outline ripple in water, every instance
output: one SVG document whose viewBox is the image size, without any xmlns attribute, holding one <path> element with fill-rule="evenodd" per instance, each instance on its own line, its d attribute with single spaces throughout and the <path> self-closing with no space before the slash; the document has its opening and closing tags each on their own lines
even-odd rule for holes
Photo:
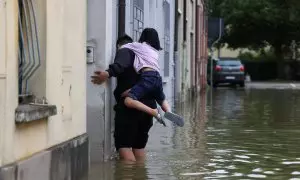
<svg viewBox="0 0 300 180">
<path fill-rule="evenodd" d="M 300 172 L 299 171 L 295 171 L 290 174 L 294 175 L 300 175 Z"/>
<path fill-rule="evenodd" d="M 247 163 L 251 163 L 251 161 L 249 161 L 241 159 L 235 159 L 232 161 L 238 162 Z"/>
<path fill-rule="evenodd" d="M 245 176 L 241 173 L 234 173 L 232 176 L 238 177 L 243 176 Z"/>
<path fill-rule="evenodd" d="M 285 161 L 287 162 L 282 162 L 282 164 L 287 165 L 299 165 L 300 163 L 300 161 Z"/>
<path fill-rule="evenodd" d="M 229 172 L 225 170 L 217 170 L 212 172 L 214 174 L 227 174 Z"/>
<path fill-rule="evenodd" d="M 179 175 L 186 176 L 197 176 L 205 174 L 208 174 L 204 172 L 196 172 L 194 173 L 182 173 Z"/>
<path fill-rule="evenodd" d="M 235 155 L 235 157 L 243 159 L 250 159 L 250 157 L 249 156 L 241 155 Z"/>
<path fill-rule="evenodd" d="M 258 174 L 251 174 L 247 175 L 248 177 L 253 178 L 266 178 L 267 176 L 266 175 Z"/>
<path fill-rule="evenodd" d="M 257 169 L 253 169 L 252 172 L 260 172 L 264 171 L 260 168 L 255 168 Z"/>
</svg>

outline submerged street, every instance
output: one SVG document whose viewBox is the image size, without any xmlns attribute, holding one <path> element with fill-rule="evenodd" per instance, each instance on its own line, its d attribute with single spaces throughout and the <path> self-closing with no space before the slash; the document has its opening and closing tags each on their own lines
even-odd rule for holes
<svg viewBox="0 0 300 180">
<path fill-rule="evenodd" d="M 300 92 L 287 85 L 282 84 L 282 88 L 255 88 L 253 85 L 251 88 L 237 89 L 224 87 L 209 91 L 200 98 L 191 101 L 180 105 L 177 112 L 185 117 L 185 126 L 182 128 L 175 128 L 169 123 L 166 129 L 156 122 L 150 132 L 150 139 L 147 148 L 147 161 L 143 164 L 137 164 L 129 165 L 113 160 L 104 164 L 92 166 L 89 178 L 90 180 L 131 179 L 153 179 L 157 180 L 186 179 L 216 179 L 220 178 L 229 179 L 254 179 L 258 178 L 275 179 L 300 179 Z"/>
<path fill-rule="evenodd" d="M 89 0 L 85 1 L 63 0 L 0 0 L 0 180 L 146 180 L 256 179 L 300 180 L 300 17 L 300 0 L 154 0 Z M 166 113 L 166 127 L 155 120 L 152 127 L 152 116 L 160 121 L 163 116 L 135 101 L 139 100 L 147 106 L 154 107 L 155 101 L 162 105 L 164 110 L 169 110 L 168 104 L 177 107 L 171 111 L 181 116 Z M 150 116 L 137 111 L 137 109 L 146 111 Z"/>
</svg>

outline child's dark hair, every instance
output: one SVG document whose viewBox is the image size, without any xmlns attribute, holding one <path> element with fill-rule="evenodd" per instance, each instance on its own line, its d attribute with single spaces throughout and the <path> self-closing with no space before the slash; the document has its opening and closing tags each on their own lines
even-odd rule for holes
<svg viewBox="0 0 300 180">
<path fill-rule="evenodd" d="M 129 36 L 126 34 L 123 35 L 118 38 L 116 44 L 117 42 L 117 47 L 119 45 L 123 45 L 128 43 L 132 43 L 133 41 L 133 39 Z"/>
<path fill-rule="evenodd" d="M 157 50 L 162 50 L 161 45 L 160 47 L 160 42 L 159 38 L 158 33 L 155 29 L 151 28 L 145 28 L 142 33 L 139 40 L 140 43 L 146 42 L 147 44 L 151 46 Z"/>
</svg>

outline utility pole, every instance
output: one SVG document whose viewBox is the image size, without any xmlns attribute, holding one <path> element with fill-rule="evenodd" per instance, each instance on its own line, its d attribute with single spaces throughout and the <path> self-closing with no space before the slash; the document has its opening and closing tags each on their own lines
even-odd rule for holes
<svg viewBox="0 0 300 180">
<path fill-rule="evenodd" d="M 210 69 L 210 83 L 212 87 L 213 85 L 213 46 L 220 41 L 221 37 L 222 37 L 223 27 L 223 20 L 221 19 L 219 19 L 219 21 L 218 28 L 219 26 L 218 32 L 218 36 L 216 40 L 211 44 L 210 49 L 211 58 L 210 60 L 211 64 Z"/>
<path fill-rule="evenodd" d="M 210 60 L 210 86 L 213 87 L 213 46 L 220 41 L 224 27 L 222 18 L 211 18 L 208 23 L 208 31 L 209 45 L 211 59 Z M 210 102 L 211 116 L 213 113 L 212 114 L 213 109 L 213 91 L 211 87 L 210 96 Z"/>
</svg>

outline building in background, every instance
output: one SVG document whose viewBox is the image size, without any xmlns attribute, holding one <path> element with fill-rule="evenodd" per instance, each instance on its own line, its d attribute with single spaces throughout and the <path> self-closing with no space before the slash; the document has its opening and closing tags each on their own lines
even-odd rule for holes
<svg viewBox="0 0 300 180">
<path fill-rule="evenodd" d="M 88 139 L 86 132 L 86 64 L 85 60 L 86 28 L 86 2 L 79 0 L 0 0 L 0 125 L 0 180 L 12 180 L 21 179 L 26 180 L 39 179 L 48 180 L 68 179 L 74 176 L 79 178 L 87 174 L 89 160 Z"/>
<path fill-rule="evenodd" d="M 185 98 L 190 94 L 198 91 L 205 88 L 206 84 L 206 77 L 207 55 L 207 21 L 205 3 L 203 0 L 177 0 L 176 3 L 175 33 L 175 37 L 176 41 L 174 50 L 175 56 L 175 79 L 176 83 L 175 90 L 176 97 L 179 97 L 178 101 L 185 101 Z"/>
</svg>

